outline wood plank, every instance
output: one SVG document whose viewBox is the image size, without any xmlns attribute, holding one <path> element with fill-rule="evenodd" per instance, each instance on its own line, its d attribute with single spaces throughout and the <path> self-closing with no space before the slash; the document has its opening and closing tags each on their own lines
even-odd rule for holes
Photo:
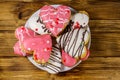
<svg viewBox="0 0 120 80">
<path fill-rule="evenodd" d="M 117 71 L 111 70 L 105 70 L 107 71 L 103 70 L 87 70 L 81 71 L 74 73 L 70 72 L 72 73 L 64 72 L 66 73 L 60 73 L 57 75 L 52 75 L 45 72 L 40 72 L 39 70 L 37 71 L 6 71 L 2 72 L 2 75 L 0 72 L 1 76 L 1 80 L 12 80 L 10 79 L 14 80 L 18 79 L 16 80 L 88 80 L 86 79 L 93 80 L 119 80 L 119 76 L 120 72 L 118 69 Z"/>
<path fill-rule="evenodd" d="M 0 15 L 1 16 L 0 19 L 1 20 L 9 20 L 14 19 L 18 20 L 20 19 L 25 20 L 23 19 L 28 19 L 32 13 L 33 13 L 41 7 L 46 4 L 62 4 L 70 6 L 74 8 L 78 11 L 80 10 L 84 10 L 88 11 L 88 12 L 90 15 L 90 19 L 93 19 L 91 20 L 96 19 L 94 20 L 99 19 L 105 19 L 109 20 L 112 19 L 117 20 L 115 19 L 120 19 L 120 2 L 119 0 L 115 1 L 99 1 L 91 0 L 77 1 L 73 0 L 75 1 L 71 0 L 73 1 L 64 1 L 66 2 L 60 1 L 62 2 L 58 1 L 45 1 L 29 2 L 18 2 L 20 1 L 16 2 L 2 2 L 0 3 L 0 7 L 3 7 L 0 10 L 1 14 Z M 4 6 L 5 3 L 8 6 Z"/>
<path fill-rule="evenodd" d="M 80 70 L 105 70 L 103 69 L 110 70 L 120 70 L 120 62 L 119 57 L 90 57 L 92 58 L 88 58 L 88 60 L 84 61 L 78 66 L 74 69 L 70 71 L 74 72 L 78 72 Z M 34 70 L 38 70 L 33 64 L 32 66 L 32 62 L 31 64 L 26 57 L 21 57 L 17 56 L 19 57 L 1 57 L 0 60 L 0 69 L 9 71 L 22 71 L 27 70 L 29 71 Z M 25 63 L 27 65 L 22 65 Z"/>
<path fill-rule="evenodd" d="M 104 33 L 106 32 L 107 33 L 119 33 L 120 31 L 120 20 L 90 20 L 89 25 L 92 35 L 93 34 L 105 32 Z"/>
<path fill-rule="evenodd" d="M 120 26 L 119 28 L 120 24 L 120 20 L 90 20 L 89 25 L 90 28 L 92 33 L 97 32 L 110 32 L 114 33 L 112 32 L 117 33 L 118 32 L 119 34 L 120 30 Z M 11 30 L 15 30 L 16 28 L 25 24 L 27 20 L 18 20 L 17 22 L 14 20 L 0 20 L 0 30 L 8 30 L 6 31 Z"/>
<path fill-rule="evenodd" d="M 27 79 L 31 79 L 31 78 L 36 80 L 36 79 L 40 78 L 38 79 L 46 79 L 51 78 L 49 79 L 59 80 L 64 79 L 62 80 L 68 79 L 66 80 L 70 79 L 70 80 L 74 79 L 78 79 L 87 80 L 85 79 L 89 78 L 89 80 L 94 80 L 92 79 L 98 80 L 102 79 L 107 80 L 117 80 L 119 79 L 120 71 L 120 62 L 119 57 L 107 57 L 109 58 L 98 57 L 90 58 L 86 61 L 85 61 L 79 65 L 79 66 L 74 69 L 73 69 L 68 72 L 61 73 L 56 75 L 51 75 L 48 73 L 44 71 L 38 69 L 29 62 L 26 58 L 22 57 L 17 57 L 7 58 L 3 57 L 5 58 L 0 58 L 0 67 L 1 73 L 0 73 L 3 80 L 9 80 L 13 78 L 13 80 L 17 78 L 24 79 L 22 80 Z M 5 77 L 8 75 L 9 75 L 9 77 Z M 22 64 L 26 63 L 25 64 L 25 65 Z M 33 77 L 34 75 L 34 79 Z M 46 77 L 47 76 L 49 77 Z M 112 77 L 113 76 L 115 77 Z"/>
<path fill-rule="evenodd" d="M 0 2 L 12 1 L 13 2 L 19 1 L 19 2 L 23 1 L 21 2 L 34 2 L 39 0 L 1 0 Z"/>
</svg>

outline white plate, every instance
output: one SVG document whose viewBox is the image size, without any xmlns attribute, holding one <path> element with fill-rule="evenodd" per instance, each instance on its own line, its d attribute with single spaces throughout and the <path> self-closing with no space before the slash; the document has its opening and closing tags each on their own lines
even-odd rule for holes
<svg viewBox="0 0 120 80">
<path fill-rule="evenodd" d="M 34 65 L 40 69 L 45 70 L 45 68 L 40 66 L 40 64 L 39 64 L 34 61 L 32 56 L 29 56 L 27 57 L 30 62 Z M 62 72 L 70 70 L 80 64 L 82 61 L 80 60 L 77 64 L 72 67 L 67 67 L 63 65 L 63 69 L 60 71 Z M 39 10 L 35 12 L 28 20 L 25 25 L 25 27 L 29 27 L 29 23 L 28 22 L 31 18 L 35 17 L 39 17 L 39 14 L 40 10 Z M 75 13 L 78 12 L 76 10 L 70 7 L 71 11 Z M 90 40 L 88 46 L 88 50 L 90 48 L 91 40 L 91 34 L 90 36 Z M 51 5 L 54 7 L 60 6 L 58 5 Z M 90 33 L 89 25 L 88 28 L 87 28 Z"/>
</svg>

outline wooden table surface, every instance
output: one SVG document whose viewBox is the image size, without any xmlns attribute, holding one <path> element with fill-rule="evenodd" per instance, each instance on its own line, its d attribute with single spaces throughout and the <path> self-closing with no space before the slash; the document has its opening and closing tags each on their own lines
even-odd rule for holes
<svg viewBox="0 0 120 80">
<path fill-rule="evenodd" d="M 48 0 L 0 0 L 0 80 L 120 80 L 120 0 Z M 67 5 L 76 9 L 77 10 L 85 10 L 89 13 L 90 17 L 90 21 L 89 24 L 91 31 L 92 38 L 91 49 L 91 54 L 89 58 L 85 61 L 75 68 L 67 72 L 56 74 L 58 75 L 53 75 L 41 70 L 40 70 L 30 63 L 26 57 L 20 57 L 14 54 L 13 50 L 13 46 L 17 40 L 14 35 L 14 30 L 18 27 L 25 24 L 25 23 L 30 16 L 37 10 L 45 4 L 62 4 Z"/>
</svg>

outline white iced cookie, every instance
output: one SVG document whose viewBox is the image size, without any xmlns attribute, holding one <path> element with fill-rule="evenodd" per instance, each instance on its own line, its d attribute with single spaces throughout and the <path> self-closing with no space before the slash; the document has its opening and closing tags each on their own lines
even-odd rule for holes
<svg viewBox="0 0 120 80">
<path fill-rule="evenodd" d="M 72 18 L 73 23 L 74 21 L 73 26 L 73 28 L 85 27 L 87 24 L 88 26 L 89 18 L 87 14 L 88 13 L 84 11 L 80 11 L 82 12 L 76 13 Z"/>
<path fill-rule="evenodd" d="M 90 37 L 89 33 L 90 34 L 87 30 L 86 30 L 82 28 L 77 28 L 79 29 L 73 29 L 70 31 L 58 37 L 57 40 L 58 43 L 65 52 L 66 52 L 71 56 L 75 58 L 79 58 L 82 53 L 82 52 L 86 52 L 82 50 L 85 50 L 84 47 L 89 41 Z"/>
<path fill-rule="evenodd" d="M 44 24 L 42 22 L 38 16 L 33 16 L 35 17 L 31 17 L 28 22 L 29 26 L 27 27 L 39 34 L 43 34 L 50 33 L 46 28 Z"/>
<path fill-rule="evenodd" d="M 58 45 L 54 45 L 56 46 L 53 46 L 52 50 L 49 61 L 48 62 L 46 65 L 45 67 L 44 65 L 45 70 L 50 73 L 55 74 L 60 72 L 62 68 L 61 57 L 61 52 Z"/>
</svg>

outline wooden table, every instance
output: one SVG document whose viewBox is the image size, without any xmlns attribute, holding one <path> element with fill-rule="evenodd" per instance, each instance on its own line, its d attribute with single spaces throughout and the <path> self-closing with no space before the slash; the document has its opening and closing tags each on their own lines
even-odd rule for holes
<svg viewBox="0 0 120 80">
<path fill-rule="evenodd" d="M 44 0 L 0 0 L 0 80 L 120 80 L 120 0 L 108 0 L 110 1 L 104 0 L 48 0 L 50 1 Z M 90 17 L 90 21 L 89 23 L 91 31 L 92 38 L 91 49 L 91 54 L 89 58 L 85 61 L 75 68 L 67 72 L 56 74 L 58 75 L 53 75 L 41 70 L 40 70 L 30 63 L 26 57 L 20 57 L 14 54 L 13 50 L 13 46 L 17 40 L 14 35 L 14 30 L 18 27 L 25 24 L 25 23 L 30 16 L 37 10 L 45 4 L 62 4 L 70 6 L 76 9 L 77 10 L 85 10 L 89 13 Z"/>
</svg>

